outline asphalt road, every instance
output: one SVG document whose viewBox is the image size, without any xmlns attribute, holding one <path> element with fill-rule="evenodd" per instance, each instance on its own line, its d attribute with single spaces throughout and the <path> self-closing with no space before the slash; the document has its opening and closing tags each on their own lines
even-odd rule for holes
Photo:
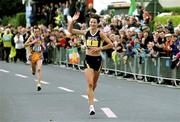
<svg viewBox="0 0 180 122">
<path fill-rule="evenodd" d="M 98 86 L 95 92 L 95 104 L 96 116 L 89 116 L 88 111 L 89 113 L 88 106 L 86 97 L 86 83 L 83 72 L 58 66 L 50 65 L 43 66 L 43 83 L 42 90 L 38 92 L 35 87 L 35 81 L 36 77 L 31 75 L 30 66 L 19 63 L 8 63 L 0 61 L 0 122 L 93 122 L 162 122 L 180 122 L 180 89 L 157 86 L 152 85 L 143 83 L 139 83 L 132 80 L 118 79 L 115 77 L 110 77 L 106 75 L 101 75 L 98 84 Z"/>
</svg>

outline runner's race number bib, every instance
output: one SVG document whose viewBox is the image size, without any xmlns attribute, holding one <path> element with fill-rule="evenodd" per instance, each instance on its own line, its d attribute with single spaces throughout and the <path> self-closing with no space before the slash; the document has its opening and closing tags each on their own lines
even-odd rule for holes
<svg viewBox="0 0 180 122">
<path fill-rule="evenodd" d="M 33 51 L 38 52 L 40 52 L 42 48 L 41 45 L 34 45 L 33 47 Z"/>
</svg>

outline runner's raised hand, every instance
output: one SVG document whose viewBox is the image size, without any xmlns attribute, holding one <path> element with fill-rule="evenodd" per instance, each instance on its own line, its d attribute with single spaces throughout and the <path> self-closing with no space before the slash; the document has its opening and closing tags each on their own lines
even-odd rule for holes
<svg viewBox="0 0 180 122">
<path fill-rule="evenodd" d="M 76 21 L 79 17 L 80 16 L 80 12 L 76 12 L 72 18 L 72 21 Z"/>
</svg>

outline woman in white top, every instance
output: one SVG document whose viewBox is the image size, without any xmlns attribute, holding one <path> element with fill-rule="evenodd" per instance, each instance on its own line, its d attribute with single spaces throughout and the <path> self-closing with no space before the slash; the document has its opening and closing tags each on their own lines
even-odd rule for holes
<svg viewBox="0 0 180 122">
<path fill-rule="evenodd" d="M 14 58 L 14 62 L 16 63 L 18 58 L 25 63 L 26 61 L 26 51 L 24 47 L 24 40 L 23 35 L 22 35 L 19 33 L 17 33 L 14 38 L 16 52 L 16 56 Z"/>
</svg>

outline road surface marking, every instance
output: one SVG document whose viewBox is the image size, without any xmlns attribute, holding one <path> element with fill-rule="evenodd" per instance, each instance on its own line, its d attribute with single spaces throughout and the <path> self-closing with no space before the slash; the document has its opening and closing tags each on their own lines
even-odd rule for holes
<svg viewBox="0 0 180 122">
<path fill-rule="evenodd" d="M 64 87 L 58 87 L 59 89 L 69 92 L 73 92 L 75 91 Z"/>
<path fill-rule="evenodd" d="M 101 110 L 105 113 L 108 118 L 117 118 L 117 116 L 112 112 L 110 108 L 101 108 Z"/>
<path fill-rule="evenodd" d="M 9 73 L 9 71 L 2 69 L 0 69 L 0 72 Z"/>
<path fill-rule="evenodd" d="M 41 81 L 42 84 L 46 84 L 47 85 L 51 83 L 45 81 Z"/>
<path fill-rule="evenodd" d="M 20 74 L 14 74 L 17 76 L 23 78 L 27 78 L 27 76 Z"/>
<path fill-rule="evenodd" d="M 44 81 L 40 81 L 41 83 L 47 85 L 51 83 Z M 37 79 L 33 80 L 37 82 L 38 80 Z"/>
<path fill-rule="evenodd" d="M 83 98 L 88 99 L 88 96 L 86 95 L 81 95 Z M 94 102 L 98 102 L 98 100 L 94 98 Z"/>
</svg>

